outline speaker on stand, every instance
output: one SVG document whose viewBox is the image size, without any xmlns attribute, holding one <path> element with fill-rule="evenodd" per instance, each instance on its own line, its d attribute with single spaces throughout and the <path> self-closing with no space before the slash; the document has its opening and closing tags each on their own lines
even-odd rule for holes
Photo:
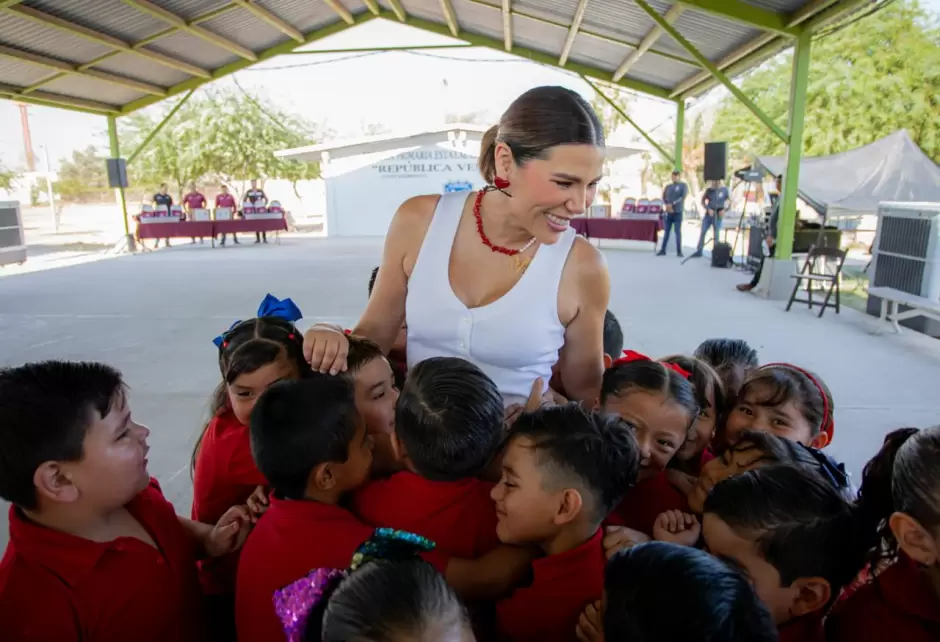
<svg viewBox="0 0 940 642">
<path fill-rule="evenodd" d="M 707 182 L 719 180 L 725 180 L 727 172 L 727 152 L 728 146 L 727 142 L 710 142 L 704 144 L 704 178 Z M 697 251 L 682 261 L 683 266 L 688 260 L 699 257 Z M 717 240 L 717 236 L 714 232 L 711 241 L 713 254 Z"/>
</svg>

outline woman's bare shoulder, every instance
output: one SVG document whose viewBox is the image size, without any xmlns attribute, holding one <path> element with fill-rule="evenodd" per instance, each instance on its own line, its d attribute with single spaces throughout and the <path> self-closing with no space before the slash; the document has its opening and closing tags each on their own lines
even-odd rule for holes
<svg viewBox="0 0 940 642">
<path fill-rule="evenodd" d="M 398 226 L 406 227 L 411 233 L 417 228 L 427 228 L 432 218 L 441 195 L 420 195 L 409 198 L 400 205 L 395 215 L 393 223 Z"/>
<path fill-rule="evenodd" d="M 567 266 L 572 268 L 578 280 L 592 279 L 602 275 L 607 277 L 607 267 L 605 258 L 599 249 L 582 236 L 576 236 L 569 257 Z"/>
</svg>

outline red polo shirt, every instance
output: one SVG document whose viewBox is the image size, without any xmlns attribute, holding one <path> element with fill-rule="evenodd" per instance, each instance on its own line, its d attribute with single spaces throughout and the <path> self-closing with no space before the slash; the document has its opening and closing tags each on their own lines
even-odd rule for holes
<svg viewBox="0 0 940 642">
<path fill-rule="evenodd" d="M 687 498 L 673 486 L 669 483 L 665 473 L 661 473 L 651 478 L 639 483 L 628 491 L 621 502 L 609 515 L 606 524 L 624 526 L 651 535 L 656 518 L 663 512 L 674 509 L 689 512 Z"/>
<path fill-rule="evenodd" d="M 779 642 L 825 642 L 825 633 L 823 623 L 823 613 L 820 611 L 792 619 L 778 627 Z"/>
<path fill-rule="evenodd" d="M 215 198 L 215 208 L 227 208 L 236 209 L 236 200 L 232 194 L 220 193 Z"/>
<path fill-rule="evenodd" d="M 827 633 L 831 642 L 935 642 L 940 639 L 940 602 L 924 569 L 903 553 L 898 560 L 869 583 L 858 588 L 853 595 L 838 605 L 833 614 L 827 619 Z"/>
<path fill-rule="evenodd" d="M 602 543 L 603 534 L 600 529 L 591 539 L 569 551 L 535 560 L 532 565 L 533 571 L 533 580 L 530 586 L 518 589 L 507 599 L 497 604 L 497 616 L 500 638 L 518 642 L 577 642 L 576 627 L 580 616 L 587 605 L 602 598 L 604 582 L 604 569 L 606 560 Z"/>
<path fill-rule="evenodd" d="M 361 523 L 353 514 L 341 507 L 312 501 L 282 500 L 272 496 L 269 508 L 258 522 L 243 548 L 236 582 L 236 622 L 239 640 L 247 642 L 263 642 L 284 640 L 283 629 L 273 607 L 273 595 L 275 591 L 302 577 L 314 568 L 348 568 L 356 548 L 372 535 L 374 529 Z"/>
<path fill-rule="evenodd" d="M 434 541 L 440 551 L 461 558 L 476 559 L 500 545 L 496 530 L 497 520 L 494 501 L 489 497 L 494 485 L 475 479 L 467 479 L 451 482 L 430 481 L 413 472 L 405 471 L 394 474 L 388 479 L 371 482 L 354 495 L 353 511 L 364 521 L 378 527 L 389 527 L 416 533 Z"/>
<path fill-rule="evenodd" d="M 198 192 L 192 192 L 185 195 L 183 199 L 183 204 L 188 207 L 190 211 L 196 209 L 204 208 L 206 205 L 206 200 L 204 195 Z"/>
<path fill-rule="evenodd" d="M 192 514 L 192 520 L 214 525 L 230 507 L 244 503 L 257 486 L 268 484 L 254 463 L 250 448 L 249 428 L 238 421 L 231 411 L 227 410 L 214 417 L 210 422 L 202 439 L 195 462 Z M 235 553 L 218 558 L 208 559 L 200 563 L 200 578 L 204 591 L 209 594 L 231 594 L 234 590 L 239 553 Z"/>
<path fill-rule="evenodd" d="M 14 506 L 9 511 L 10 541 L 0 565 L 0 621 L 4 640 L 62 642 L 85 640 L 96 642 L 163 642 L 167 640 L 197 641 L 206 639 L 202 599 L 196 574 L 198 544 L 180 523 L 173 507 L 163 496 L 156 481 L 153 481 L 125 507 L 158 544 L 155 548 L 135 538 L 121 537 L 109 542 L 96 542 L 41 526 L 29 521 Z"/>
</svg>

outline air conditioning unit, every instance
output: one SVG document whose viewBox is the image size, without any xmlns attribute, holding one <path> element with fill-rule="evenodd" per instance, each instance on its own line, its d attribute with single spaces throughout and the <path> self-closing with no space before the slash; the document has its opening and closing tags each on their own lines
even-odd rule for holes
<svg viewBox="0 0 940 642">
<path fill-rule="evenodd" d="M 5 265 L 25 262 L 27 255 L 27 250 L 20 212 L 20 206 L 18 201 L 0 202 L 0 265 Z"/>
<path fill-rule="evenodd" d="M 869 271 L 870 287 L 889 287 L 940 303 L 940 203 L 914 203 L 886 202 L 879 205 L 877 227 Z M 940 337 L 940 322 L 922 317 L 901 321 L 902 325 L 934 337 Z M 880 316 L 880 297 L 868 296 L 867 312 L 874 316 Z M 906 306 L 899 306 L 901 311 L 906 310 Z"/>
</svg>

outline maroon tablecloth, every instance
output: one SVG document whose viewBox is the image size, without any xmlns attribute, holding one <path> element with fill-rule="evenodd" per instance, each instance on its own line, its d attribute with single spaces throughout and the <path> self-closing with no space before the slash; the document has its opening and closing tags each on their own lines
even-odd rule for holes
<svg viewBox="0 0 940 642">
<path fill-rule="evenodd" d="M 170 223 L 151 223 L 137 224 L 137 235 L 139 239 L 187 238 L 206 237 L 214 237 L 214 221 L 185 221 Z"/>
<path fill-rule="evenodd" d="M 287 221 L 284 217 L 279 219 L 236 219 L 230 220 L 214 221 L 215 229 L 216 234 L 229 233 L 238 233 L 288 231 Z"/>
<path fill-rule="evenodd" d="M 577 218 L 572 220 L 572 225 L 578 233 L 588 238 L 621 239 L 655 242 L 657 241 L 657 233 L 662 229 L 660 220 L 641 220 L 594 218 Z"/>
</svg>

